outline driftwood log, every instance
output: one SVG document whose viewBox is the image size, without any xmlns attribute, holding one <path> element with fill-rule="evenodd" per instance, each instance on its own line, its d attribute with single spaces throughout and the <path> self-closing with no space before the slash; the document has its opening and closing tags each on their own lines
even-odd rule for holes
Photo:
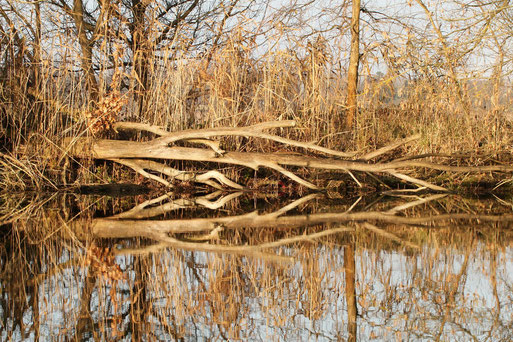
<svg viewBox="0 0 513 342">
<path fill-rule="evenodd" d="M 417 185 L 421 189 L 428 189 L 436 191 L 447 191 L 442 187 L 405 174 L 403 169 L 417 169 L 421 168 L 451 172 L 474 172 L 479 173 L 496 171 L 505 172 L 513 172 L 513 165 L 494 165 L 470 167 L 464 166 L 453 166 L 433 163 L 413 158 L 382 163 L 371 163 L 373 159 L 402 145 L 418 139 L 420 134 L 399 141 L 367 154 L 357 156 L 356 152 L 343 152 L 325 148 L 315 144 L 297 141 L 264 132 L 266 130 L 278 128 L 295 127 L 295 121 L 279 121 L 269 122 L 239 128 L 227 127 L 169 132 L 155 126 L 137 123 L 122 122 L 116 123 L 114 127 L 117 131 L 124 130 L 146 131 L 157 135 L 155 139 L 143 142 L 120 140 L 80 138 L 65 141 L 71 156 L 75 158 L 92 158 L 110 160 L 129 167 L 144 176 L 170 187 L 173 185 L 167 177 L 178 180 L 204 183 L 219 189 L 226 187 L 241 189 L 244 187 L 232 181 L 215 169 L 202 174 L 177 170 L 154 160 L 175 160 L 207 162 L 245 166 L 255 170 L 264 167 L 277 171 L 302 185 L 312 189 L 319 189 L 316 185 L 296 175 L 285 167 L 302 167 L 347 172 L 358 183 L 352 172 L 356 171 L 377 174 L 387 174 L 411 184 Z M 237 136 L 260 138 L 326 155 L 322 157 L 309 155 L 261 153 L 224 151 L 220 147 L 220 143 L 211 138 Z M 174 146 L 179 141 L 202 145 L 207 148 Z"/>
</svg>

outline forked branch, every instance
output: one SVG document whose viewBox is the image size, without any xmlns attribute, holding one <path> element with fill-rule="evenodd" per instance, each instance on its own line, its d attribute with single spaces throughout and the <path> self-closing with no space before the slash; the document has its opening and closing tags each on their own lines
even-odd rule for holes
<svg viewBox="0 0 513 342">
<path fill-rule="evenodd" d="M 151 132 L 160 137 L 144 142 L 110 140 L 89 140 L 85 138 L 66 141 L 71 145 L 70 152 L 75 157 L 107 159 L 127 166 L 144 176 L 171 187 L 173 182 L 163 176 L 177 180 L 203 183 L 218 189 L 229 187 L 233 189 L 242 189 L 242 186 L 232 181 L 215 169 L 201 174 L 177 170 L 153 159 L 205 162 L 239 165 L 255 169 L 263 167 L 277 171 L 294 181 L 308 188 L 318 190 L 318 186 L 301 178 L 286 168 L 287 166 L 341 171 L 348 173 L 361 187 L 362 185 L 353 172 L 365 172 L 369 174 L 388 174 L 398 179 L 423 188 L 445 192 L 445 188 L 411 176 L 406 174 L 404 169 L 429 169 L 450 172 L 513 172 L 513 165 L 453 166 L 415 160 L 406 160 L 372 164 L 371 160 L 400 146 L 418 139 L 419 135 L 409 137 L 362 156 L 357 160 L 349 160 L 339 159 L 355 156 L 354 151 L 349 153 L 331 150 L 314 144 L 301 142 L 266 133 L 262 130 L 295 126 L 294 120 L 262 123 L 246 127 L 226 127 L 195 130 L 187 130 L 179 132 L 168 132 L 159 127 L 137 123 L 116 123 L 116 129 L 130 129 Z M 219 141 L 213 141 L 208 139 L 223 136 L 243 136 L 261 138 L 330 155 L 332 157 L 319 157 L 303 154 L 286 154 L 243 152 L 227 152 L 221 149 Z M 172 144 L 179 141 L 185 141 L 207 145 L 210 149 L 177 146 Z"/>
</svg>

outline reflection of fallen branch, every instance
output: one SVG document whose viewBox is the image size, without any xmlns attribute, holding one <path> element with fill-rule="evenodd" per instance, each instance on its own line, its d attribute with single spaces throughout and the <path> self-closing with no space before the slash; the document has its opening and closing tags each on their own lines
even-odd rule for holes
<svg viewBox="0 0 513 342">
<path fill-rule="evenodd" d="M 312 194 L 295 201 L 272 213 L 260 214 L 257 211 L 240 215 L 223 217 L 161 220 L 139 220 L 135 218 L 147 218 L 162 214 L 166 209 L 167 203 L 156 207 L 144 208 L 159 202 L 157 201 L 149 201 L 125 213 L 108 218 L 102 218 L 91 220 L 91 231 L 97 238 L 122 238 L 145 237 L 159 241 L 163 235 L 181 234 L 186 233 L 191 234 L 205 232 L 209 233 L 221 227 L 225 229 L 273 227 L 278 228 L 306 226 L 326 223 L 355 222 L 366 222 L 370 221 L 412 225 L 430 225 L 436 222 L 463 220 L 480 220 L 486 222 L 513 222 L 513 215 L 484 215 L 460 213 L 421 217 L 406 217 L 396 215 L 400 211 L 433 201 L 442 198 L 443 195 L 428 196 L 396 207 L 386 212 L 373 211 L 369 212 L 315 213 L 307 215 L 286 215 L 287 212 L 320 196 L 316 194 Z M 78 227 L 82 227 L 85 222 L 77 221 L 73 223 Z M 224 203 L 228 202 L 228 197 L 222 197 Z M 238 196 L 238 194 L 233 194 L 229 196 Z"/>
<path fill-rule="evenodd" d="M 221 253 L 250 254 L 257 256 L 259 255 L 258 253 L 265 249 L 269 249 L 306 241 L 312 241 L 327 236 L 340 233 L 354 231 L 354 228 L 344 227 L 340 227 L 338 228 L 330 229 L 315 233 L 286 238 L 271 242 L 257 245 L 231 246 L 233 245 L 218 245 L 206 243 L 201 243 L 178 240 L 163 233 L 150 233 L 147 237 L 151 238 L 161 243 L 157 246 L 166 247 L 170 247 L 190 250 Z M 119 254 L 133 254 L 134 250 L 123 250 L 116 252 Z M 154 251 L 154 247 L 149 249 Z"/>
<path fill-rule="evenodd" d="M 170 210 L 187 204 L 187 208 L 205 207 L 206 203 L 218 203 L 209 207 L 219 208 L 233 198 L 240 196 L 240 193 L 218 197 L 223 193 L 218 192 L 195 199 L 169 201 L 170 195 L 164 195 L 141 204 L 129 211 L 109 218 L 98 218 L 91 221 L 81 220 L 74 221 L 70 224 L 76 232 L 85 231 L 91 234 L 94 238 L 105 239 L 143 238 L 155 241 L 154 245 L 145 247 L 139 250 L 125 249 L 116 253 L 152 253 L 168 247 L 219 253 L 231 253 L 255 256 L 274 259 L 262 251 L 264 250 L 320 238 L 329 235 L 347 232 L 354 232 L 353 228 L 344 227 L 326 230 L 307 235 L 293 235 L 274 241 L 251 245 L 228 245 L 219 243 L 223 237 L 220 232 L 245 228 L 262 228 L 285 229 L 332 223 L 340 224 L 352 222 L 361 223 L 367 229 L 386 238 L 397 242 L 407 247 L 418 250 L 419 246 L 385 230 L 377 227 L 370 222 L 379 222 L 434 227 L 436 222 L 447 222 L 477 220 L 481 222 L 513 222 L 513 215 L 486 215 L 459 213 L 419 217 L 407 217 L 398 215 L 402 211 L 440 199 L 447 195 L 440 194 L 424 197 L 414 196 L 415 200 L 405 204 L 398 205 L 387 211 L 353 212 L 356 203 L 344 212 L 326 213 L 311 213 L 307 215 L 287 215 L 288 212 L 297 208 L 320 196 L 320 194 L 311 194 L 294 201 L 274 212 L 261 214 L 256 211 L 240 215 L 208 218 L 174 219 L 159 220 L 151 219 Z"/>
<path fill-rule="evenodd" d="M 268 218 L 276 218 L 284 214 L 289 211 L 294 209 L 301 205 L 306 203 L 316 198 L 321 197 L 317 194 L 310 194 L 292 202 L 276 211 L 265 215 Z"/>
<path fill-rule="evenodd" d="M 362 224 L 362 226 L 371 231 L 386 238 L 394 241 L 405 246 L 410 248 L 419 250 L 420 246 L 417 245 L 406 240 L 400 238 L 394 234 L 390 233 L 371 224 L 367 222 L 366 222 Z"/>
<path fill-rule="evenodd" d="M 433 201 L 439 199 L 443 198 L 447 196 L 446 194 L 438 194 L 430 196 L 423 198 L 419 198 L 418 200 L 411 202 L 406 203 L 395 207 L 387 211 L 387 213 L 394 214 L 400 211 L 410 208 Z"/>
<path fill-rule="evenodd" d="M 218 226 L 207 234 L 196 236 L 186 238 L 190 241 L 197 242 L 204 242 L 216 240 L 219 240 L 219 233 L 223 231 L 224 230 L 222 226 Z"/>
<path fill-rule="evenodd" d="M 323 213 L 304 215 L 275 217 L 271 214 L 265 215 L 260 215 L 255 211 L 244 215 L 215 218 L 183 219 L 169 220 L 127 220 L 95 219 L 91 222 L 93 234 L 99 238 L 128 238 L 144 236 L 150 238 L 155 234 L 167 234 L 194 233 L 210 231 L 221 225 L 226 229 L 245 228 L 259 228 L 268 227 L 281 228 L 305 226 L 327 223 L 376 221 L 399 224 L 429 226 L 436 222 L 471 220 L 477 220 L 485 222 L 513 222 L 513 215 L 484 215 L 460 213 L 418 217 L 403 217 L 381 212 L 332 213 Z M 76 221 L 77 226 L 83 226 L 86 222 Z"/>
<path fill-rule="evenodd" d="M 162 242 L 158 243 L 144 247 L 138 248 L 124 248 L 113 252 L 117 255 L 129 255 L 134 256 L 141 255 L 156 254 L 160 253 L 164 250 L 175 247 L 174 245 L 169 243 Z M 279 263 L 290 263 L 295 261 L 293 257 L 277 255 L 275 254 L 252 250 L 247 250 L 245 251 L 223 251 L 223 253 L 233 254 L 238 255 L 243 255 L 262 259 Z M 201 246 L 202 244 L 197 244 Z"/>
<path fill-rule="evenodd" d="M 207 195 L 189 199 L 182 198 L 170 200 L 171 194 L 166 194 L 154 199 L 146 201 L 136 206 L 130 210 L 110 217 L 110 219 L 138 219 L 156 217 L 179 209 L 203 207 L 214 210 L 222 207 L 227 203 L 235 198 L 240 196 L 243 192 L 231 193 L 231 194 L 219 197 L 222 193 L 220 190 Z M 215 201 L 211 200 L 217 198 Z"/>
</svg>

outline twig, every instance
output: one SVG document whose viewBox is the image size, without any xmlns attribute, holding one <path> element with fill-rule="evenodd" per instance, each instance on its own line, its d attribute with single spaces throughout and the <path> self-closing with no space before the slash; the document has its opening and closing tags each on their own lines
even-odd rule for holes
<svg viewBox="0 0 513 342">
<path fill-rule="evenodd" d="M 172 184 L 161 177 L 150 173 L 145 171 L 145 167 L 142 167 L 137 159 L 110 159 L 113 161 L 131 168 L 138 173 L 145 177 L 156 181 L 168 187 L 172 188 L 173 186 Z"/>
<path fill-rule="evenodd" d="M 135 206 L 131 209 L 125 212 L 115 215 L 108 217 L 113 219 L 128 218 L 137 218 L 137 215 L 146 208 L 155 204 L 171 198 L 172 193 L 167 193 L 165 194 L 160 196 L 156 198 L 145 201 Z"/>
<path fill-rule="evenodd" d="M 366 222 L 362 224 L 363 227 L 386 238 L 390 239 L 403 245 L 413 249 L 420 249 L 420 246 L 417 245 L 406 240 L 400 238 L 394 234 L 390 233 L 371 224 L 367 222 Z"/>
<path fill-rule="evenodd" d="M 220 148 L 220 142 L 207 139 L 191 139 L 186 141 L 190 143 L 202 144 L 209 147 L 217 153 L 221 155 L 225 153 L 226 151 Z"/>
<path fill-rule="evenodd" d="M 294 237 L 281 239 L 276 241 L 258 245 L 252 247 L 252 248 L 261 249 L 273 248 L 303 241 L 308 241 L 316 239 L 323 237 L 340 233 L 345 232 L 353 232 L 356 230 L 353 228 L 342 226 L 338 228 L 329 229 L 316 233 L 306 235 L 296 236 Z"/>
<path fill-rule="evenodd" d="M 197 242 L 204 242 L 214 240 L 218 240 L 219 238 L 219 233 L 224 230 L 223 229 L 223 225 L 219 225 L 207 234 L 196 236 L 188 237 L 188 241 L 189 240 Z"/>
<path fill-rule="evenodd" d="M 377 157 L 397 148 L 397 147 L 415 140 L 417 140 L 421 137 L 420 133 L 415 135 L 411 136 L 401 140 L 395 142 L 365 155 L 359 158 L 360 159 L 367 161 Z"/>
<path fill-rule="evenodd" d="M 383 195 L 392 196 L 403 197 L 414 196 L 412 195 L 407 195 L 413 193 L 418 193 L 424 191 L 428 189 L 427 187 L 418 187 L 420 188 L 412 189 L 403 189 L 389 190 L 382 192 Z"/>
<path fill-rule="evenodd" d="M 435 200 L 437 200 L 443 198 L 447 196 L 447 194 L 437 194 L 425 198 L 421 198 L 416 201 L 415 201 L 397 206 L 387 211 L 387 213 L 394 214 L 395 214 L 400 211 L 416 206 Z"/>
<path fill-rule="evenodd" d="M 169 201 L 158 206 L 147 207 L 149 206 L 169 198 L 168 194 L 159 197 L 160 201 L 151 201 L 154 203 L 146 202 L 137 206 L 126 212 L 111 216 L 107 219 L 114 221 L 117 219 L 136 219 L 156 217 L 167 213 L 174 210 L 189 208 L 195 208 L 199 206 L 214 210 L 222 207 L 235 198 L 239 197 L 243 192 L 238 192 L 223 196 L 218 199 L 210 202 L 211 196 L 203 196 L 190 199 L 186 199 L 182 198 Z M 222 194 L 221 190 L 214 193 L 217 197 Z"/>
<path fill-rule="evenodd" d="M 350 170 L 345 170 L 357 184 L 361 189 L 363 186 Z"/>
<path fill-rule="evenodd" d="M 292 202 L 276 211 L 265 215 L 262 215 L 268 218 L 276 218 L 297 207 L 302 204 L 306 203 L 316 198 L 320 198 L 318 194 L 310 194 Z"/>
<path fill-rule="evenodd" d="M 317 186 L 305 180 L 304 180 L 298 176 L 275 163 L 268 163 L 266 166 L 279 172 L 291 179 L 302 185 L 314 190 L 320 189 Z"/>
<path fill-rule="evenodd" d="M 111 159 L 111 160 L 130 167 L 145 177 L 156 180 L 169 187 L 174 187 L 171 183 L 158 176 L 149 173 L 145 171 L 147 169 L 155 171 L 181 181 L 189 181 L 207 184 L 217 189 L 222 190 L 222 188 L 219 184 L 212 181 L 211 179 L 215 179 L 220 183 L 235 189 L 242 189 L 244 187 L 232 181 L 218 171 L 212 170 L 200 175 L 196 175 L 196 173 L 177 170 L 162 163 L 150 160 L 140 159 Z"/>
<path fill-rule="evenodd" d="M 202 198 L 198 198 L 194 200 L 195 203 L 212 210 L 217 209 L 222 207 L 227 203 L 235 198 L 236 198 L 243 194 L 243 192 L 237 192 L 222 197 L 215 201 L 210 201 L 206 199 Z"/>
<path fill-rule="evenodd" d="M 363 197 L 361 195 L 344 213 L 348 213 L 352 211 L 357 204 L 361 201 Z"/>
<path fill-rule="evenodd" d="M 444 188 L 419 179 L 399 173 L 394 170 L 388 170 L 387 172 L 395 177 L 406 181 L 415 184 L 432 189 L 433 190 L 447 192 L 448 190 Z"/>
</svg>

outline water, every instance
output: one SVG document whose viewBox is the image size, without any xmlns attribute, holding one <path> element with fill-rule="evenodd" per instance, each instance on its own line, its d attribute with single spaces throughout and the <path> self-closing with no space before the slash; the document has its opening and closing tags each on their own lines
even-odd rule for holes
<svg viewBox="0 0 513 342">
<path fill-rule="evenodd" d="M 333 198 L 329 195 L 310 195 L 300 198 L 237 193 L 216 193 L 193 195 L 164 194 L 109 197 L 105 196 L 25 194 L 21 196 L 5 195 L 1 197 L 0 292 L 0 339 L 16 341 L 98 341 L 163 340 L 342 341 L 508 341 L 513 340 L 513 264 L 511 199 L 497 197 L 479 200 L 450 195 L 392 195 L 375 198 Z"/>
</svg>

